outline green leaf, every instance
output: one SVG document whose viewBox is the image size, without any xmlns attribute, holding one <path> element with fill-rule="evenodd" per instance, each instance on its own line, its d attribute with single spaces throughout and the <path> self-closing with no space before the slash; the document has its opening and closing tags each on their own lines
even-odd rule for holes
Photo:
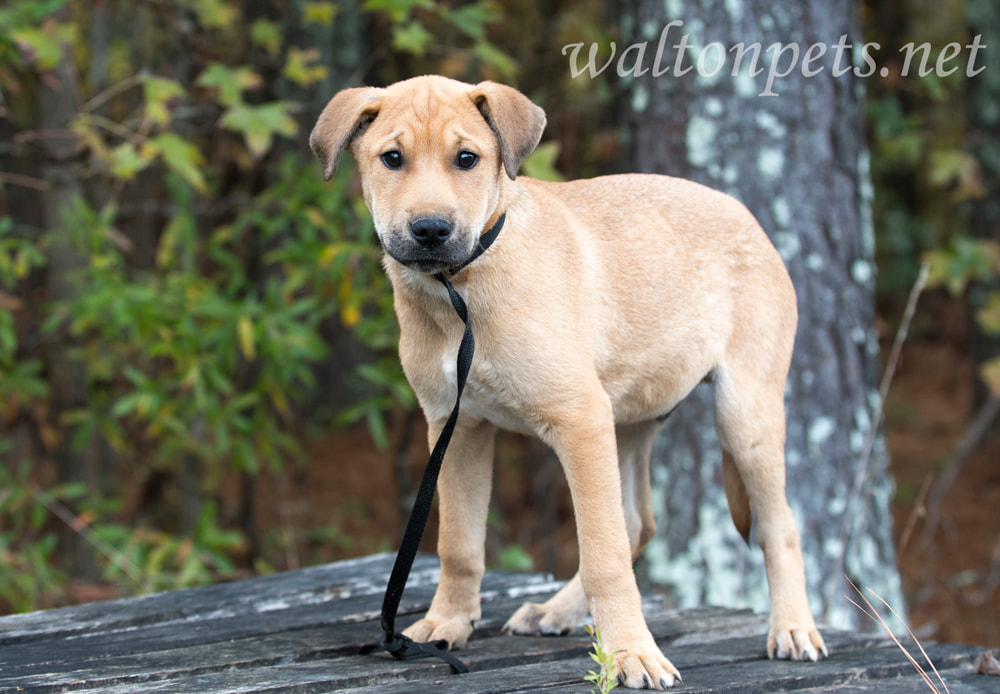
<svg viewBox="0 0 1000 694">
<path fill-rule="evenodd" d="M 538 146 L 524 162 L 521 169 L 527 176 L 541 180 L 550 181 L 564 181 L 565 177 L 561 174 L 555 166 L 561 148 L 556 140 Z"/>
<path fill-rule="evenodd" d="M 475 55 L 488 65 L 494 68 L 504 76 L 509 77 L 513 76 L 517 70 L 517 64 L 512 58 L 489 42 L 483 40 L 476 43 L 473 49 Z"/>
<path fill-rule="evenodd" d="M 980 374 L 982 378 L 994 395 L 1000 397 L 1000 357 L 996 357 L 982 364 L 980 370 Z"/>
<path fill-rule="evenodd" d="M 978 311 L 976 315 L 978 321 L 986 333 L 994 335 L 1000 335 L 1000 292 L 994 291 L 989 294 L 985 306 Z"/>
<path fill-rule="evenodd" d="M 305 2 L 303 12 L 303 21 L 307 24 L 315 23 L 327 26 L 331 25 L 337 12 L 337 6 L 331 2 Z"/>
<path fill-rule="evenodd" d="M 960 236 L 955 238 L 947 248 L 929 252 L 925 257 L 930 264 L 928 283 L 929 287 L 946 286 L 954 296 L 962 292 L 969 281 L 988 277 L 996 273 L 1000 264 L 1000 245 L 993 241 L 974 239 Z"/>
<path fill-rule="evenodd" d="M 300 86 L 308 87 L 325 78 L 328 73 L 326 66 L 314 64 L 321 58 L 319 48 L 301 49 L 291 47 L 288 52 L 283 70 L 283 75 Z"/>
<path fill-rule="evenodd" d="M 156 268 L 166 269 L 176 264 L 179 255 L 184 259 L 185 252 L 190 251 L 195 239 L 196 232 L 194 220 L 189 212 L 180 212 L 171 218 L 160 237 L 155 258 Z"/>
<path fill-rule="evenodd" d="M 214 29 L 224 29 L 237 23 L 239 16 L 239 8 L 225 0 L 182 0 L 182 4 L 186 5 L 192 8 L 199 21 L 204 27 Z"/>
<path fill-rule="evenodd" d="M 385 420 L 381 408 L 373 406 L 366 411 L 366 416 L 369 432 L 376 446 L 380 450 L 386 450 L 389 445 L 388 435 Z"/>
<path fill-rule="evenodd" d="M 163 125 L 169 123 L 170 115 L 167 105 L 170 100 L 184 96 L 185 92 L 184 88 L 174 80 L 152 76 L 147 76 L 142 80 L 146 111 L 147 116 L 156 123 Z"/>
<path fill-rule="evenodd" d="M 418 56 L 422 56 L 427 46 L 434 37 L 418 21 L 412 21 L 407 24 L 395 27 L 393 34 L 393 45 L 396 50 Z"/>
<path fill-rule="evenodd" d="M 149 139 L 141 152 L 141 156 L 160 156 L 168 168 L 177 174 L 196 190 L 202 193 L 206 192 L 207 188 L 202 171 L 204 159 L 197 147 L 187 140 L 174 133 L 167 133 Z"/>
<path fill-rule="evenodd" d="M 27 27 L 13 30 L 10 34 L 22 52 L 28 56 L 28 60 L 37 68 L 41 70 L 49 70 L 56 67 L 65 54 L 65 49 L 75 40 L 76 30 L 74 25 L 48 21 L 43 23 L 41 27 Z"/>
<path fill-rule="evenodd" d="M 219 102 L 225 106 L 230 107 L 241 105 L 243 101 L 242 96 L 244 91 L 257 89 L 262 86 L 263 80 L 260 75 L 247 66 L 231 68 L 219 63 L 213 63 L 201 73 L 196 82 L 200 86 L 218 90 Z"/>
<path fill-rule="evenodd" d="M 365 11 L 372 12 L 383 11 L 387 13 L 393 23 L 397 24 L 402 22 L 409 18 L 414 9 L 419 9 L 432 10 L 435 6 L 433 0 L 365 0 L 363 7 Z"/>
<path fill-rule="evenodd" d="M 534 570 L 534 562 L 531 556 L 520 545 L 512 544 L 506 547 L 501 554 L 500 563 L 502 568 L 509 571 L 528 572 Z"/>
<path fill-rule="evenodd" d="M 497 20 L 498 14 L 496 6 L 490 2 L 478 2 L 466 5 L 455 10 L 445 9 L 443 15 L 445 19 L 465 35 L 477 40 L 483 40 L 485 36 L 485 29 L 486 25 Z"/>
<path fill-rule="evenodd" d="M 283 42 L 283 38 L 280 26 L 276 23 L 265 19 L 258 19 L 250 26 L 250 36 L 253 44 L 262 48 L 269 54 L 273 56 L 279 53 Z"/>
<path fill-rule="evenodd" d="M 148 398 L 148 394 L 142 391 L 134 391 L 118 400 L 113 406 L 111 410 L 111 415 L 116 418 L 122 418 L 138 410 L 144 398 Z"/>
<path fill-rule="evenodd" d="M 246 360 L 251 361 L 256 359 L 257 353 L 253 322 L 249 316 L 244 315 L 239 318 L 237 330 L 240 350 Z"/>
<path fill-rule="evenodd" d="M 293 105 L 289 102 L 272 102 L 259 105 L 240 105 L 230 108 L 222 117 L 220 124 L 229 129 L 243 134 L 251 154 L 256 158 L 260 158 L 271 149 L 274 134 L 278 134 L 291 137 L 297 133 L 297 124 L 290 114 Z"/>
<path fill-rule="evenodd" d="M 153 157 L 143 155 L 132 142 L 124 142 L 110 151 L 110 171 L 113 176 L 125 181 L 129 181 L 139 172 L 148 167 L 153 160 Z"/>
</svg>

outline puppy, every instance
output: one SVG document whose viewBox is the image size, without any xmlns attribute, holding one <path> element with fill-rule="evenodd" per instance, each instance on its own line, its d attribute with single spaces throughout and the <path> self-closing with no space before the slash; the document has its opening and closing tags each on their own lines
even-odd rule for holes
<svg viewBox="0 0 1000 694">
<path fill-rule="evenodd" d="M 659 689 L 672 686 L 681 676 L 657 646 L 644 621 L 632 563 L 655 532 L 649 482 L 649 459 L 658 421 L 706 377 L 715 383 L 717 432 L 723 449 L 724 485 L 734 524 L 746 540 L 756 513 L 756 538 L 764 553 L 771 603 L 767 649 L 769 657 L 816 660 L 827 652 L 808 606 L 798 531 L 784 493 L 784 389 L 797 322 L 795 292 L 780 257 L 750 213 L 735 199 L 692 182 L 659 175 L 622 175 L 554 184 L 517 176 L 520 165 L 538 144 L 546 121 L 543 111 L 515 89 L 489 81 L 474 85 L 428 75 L 381 88 L 350 88 L 335 95 L 321 114 L 309 141 L 330 179 L 345 148 L 353 154 L 385 258 L 401 330 L 399 350 L 403 368 L 425 414 L 432 446 L 456 401 L 456 355 L 463 331 L 436 273 L 449 273 L 473 257 L 481 235 L 506 214 L 501 233 L 489 249 L 450 279 L 468 305 L 477 346 L 458 422 L 439 480 L 441 580 L 428 613 L 404 633 L 417 641 L 445 639 L 454 648 L 464 646 L 481 614 L 479 590 L 484 570 L 484 542 L 491 483 L 494 433 L 498 427 L 539 437 L 556 451 L 570 486 L 578 530 L 580 564 L 574 579 L 544 604 L 524 604 L 504 627 L 515 634 L 563 634 L 573 629 L 590 610 L 626 687 Z"/>
</svg>

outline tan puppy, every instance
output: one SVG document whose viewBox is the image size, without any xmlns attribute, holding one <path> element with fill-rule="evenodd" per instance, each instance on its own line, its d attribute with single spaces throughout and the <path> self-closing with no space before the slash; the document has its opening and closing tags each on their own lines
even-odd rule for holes
<svg viewBox="0 0 1000 694">
<path fill-rule="evenodd" d="M 484 544 L 496 427 L 538 436 L 556 451 L 567 476 L 576 514 L 580 552 L 579 573 L 545 605 L 525 604 L 504 628 L 518 634 L 569 632 L 590 608 L 626 687 L 667 688 L 680 678 L 645 626 L 632 564 L 655 531 L 647 468 L 658 421 L 707 376 L 715 382 L 717 427 L 722 446 L 725 487 L 734 523 L 746 539 L 755 513 L 757 540 L 764 552 L 772 607 L 766 652 L 772 657 L 815 660 L 827 652 L 808 607 L 798 532 L 785 497 L 783 395 L 797 321 L 795 293 L 781 259 L 751 214 L 736 200 L 692 182 L 657 175 L 625 175 L 551 184 L 515 175 L 539 140 L 545 124 L 544 112 L 516 90 L 490 81 L 472 85 L 428 75 L 381 88 L 359 88 L 340 91 L 323 110 L 309 142 L 331 177 L 345 148 L 358 160 L 365 199 L 383 247 L 401 329 L 400 361 L 426 415 L 432 446 L 456 401 L 455 357 L 463 331 L 443 288 L 431 275 L 460 265 L 472 255 L 481 234 L 506 212 L 506 223 L 493 246 L 451 280 L 468 303 L 477 347 L 456 430 L 439 479 L 441 580 L 427 616 L 405 631 L 415 641 L 445 639 L 454 647 L 464 647 L 480 614 L 479 586 L 484 572 Z"/>
</svg>

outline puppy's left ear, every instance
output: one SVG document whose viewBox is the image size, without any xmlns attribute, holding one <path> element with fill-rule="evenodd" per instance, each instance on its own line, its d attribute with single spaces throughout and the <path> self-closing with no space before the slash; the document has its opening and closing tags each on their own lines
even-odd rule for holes
<svg viewBox="0 0 1000 694">
<path fill-rule="evenodd" d="M 349 147 L 352 141 L 364 132 L 377 115 L 383 89 L 359 87 L 342 90 L 331 99 L 322 112 L 310 136 L 310 145 L 313 151 L 324 167 L 324 180 L 329 180 L 336 171 L 342 151 Z"/>
<path fill-rule="evenodd" d="M 484 81 L 476 85 L 470 93 L 470 97 L 497 136 L 506 173 L 513 180 L 523 162 L 538 144 L 546 123 L 546 117 L 544 111 L 516 89 L 491 81 Z"/>
</svg>

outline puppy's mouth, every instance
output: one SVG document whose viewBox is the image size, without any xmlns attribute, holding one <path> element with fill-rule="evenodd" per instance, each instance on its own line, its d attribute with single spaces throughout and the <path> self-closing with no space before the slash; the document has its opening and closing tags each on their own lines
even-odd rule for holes
<svg viewBox="0 0 1000 694">
<path fill-rule="evenodd" d="M 388 239 L 383 241 L 383 248 L 388 255 L 404 266 L 423 273 L 430 274 L 446 271 L 451 268 L 462 265 L 471 255 L 472 249 L 459 248 L 459 244 L 455 242 L 449 243 L 434 249 L 426 249 L 417 244 L 393 239 Z"/>
</svg>

